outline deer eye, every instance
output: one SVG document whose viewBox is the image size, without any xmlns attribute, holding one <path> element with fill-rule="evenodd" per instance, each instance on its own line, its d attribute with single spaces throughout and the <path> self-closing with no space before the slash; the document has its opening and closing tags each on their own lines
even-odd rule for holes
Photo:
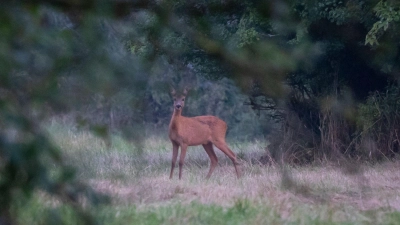
<svg viewBox="0 0 400 225">
<path fill-rule="evenodd" d="M 185 98 L 183 98 L 182 101 L 185 101 Z"/>
</svg>

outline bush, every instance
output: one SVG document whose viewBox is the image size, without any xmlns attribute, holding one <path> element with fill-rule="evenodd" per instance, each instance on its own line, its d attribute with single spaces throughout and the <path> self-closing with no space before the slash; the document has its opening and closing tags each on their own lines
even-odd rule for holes
<svg viewBox="0 0 400 225">
<path fill-rule="evenodd" d="M 357 150 L 362 154 L 374 159 L 380 159 L 386 157 L 392 158 L 399 153 L 399 138 L 400 112 L 400 89 L 396 84 L 388 87 L 384 93 L 376 92 L 372 93 L 364 104 L 360 104 L 358 109 L 359 115 L 357 121 L 357 125 L 358 129 L 361 134 L 359 144 Z"/>
</svg>

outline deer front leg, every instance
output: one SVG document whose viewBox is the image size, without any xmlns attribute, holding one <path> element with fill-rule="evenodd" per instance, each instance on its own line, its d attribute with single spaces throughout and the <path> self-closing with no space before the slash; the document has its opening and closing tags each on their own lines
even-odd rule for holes
<svg viewBox="0 0 400 225">
<path fill-rule="evenodd" d="M 177 143 L 173 142 L 172 141 L 173 147 L 172 161 L 171 165 L 170 178 L 171 180 L 173 176 L 173 172 L 175 167 L 178 154 L 179 145 Z"/>
<path fill-rule="evenodd" d="M 184 163 L 185 155 L 186 157 L 187 146 L 186 144 L 182 144 L 181 147 L 181 151 L 179 165 L 179 179 L 183 178 L 182 177 L 182 170 Z"/>
</svg>

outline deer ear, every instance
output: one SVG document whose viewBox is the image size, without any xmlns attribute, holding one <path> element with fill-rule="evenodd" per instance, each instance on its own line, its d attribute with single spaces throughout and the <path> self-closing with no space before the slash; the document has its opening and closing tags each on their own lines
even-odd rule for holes
<svg viewBox="0 0 400 225">
<path fill-rule="evenodd" d="M 170 87 L 170 92 L 172 96 L 176 95 L 176 90 L 172 87 Z"/>
<path fill-rule="evenodd" d="M 187 95 L 188 91 L 188 89 L 186 88 L 184 88 L 183 93 L 183 95 Z"/>
</svg>

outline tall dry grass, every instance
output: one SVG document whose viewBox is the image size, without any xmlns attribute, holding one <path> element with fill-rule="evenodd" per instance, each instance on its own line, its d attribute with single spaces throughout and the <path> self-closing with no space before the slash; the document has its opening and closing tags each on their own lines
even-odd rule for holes
<svg viewBox="0 0 400 225">
<path fill-rule="evenodd" d="M 53 123 L 49 128 L 49 133 L 53 135 L 53 139 L 59 146 L 71 165 L 76 167 L 80 177 L 86 180 L 97 190 L 111 196 L 114 207 L 130 206 L 134 205 L 136 210 L 145 212 L 157 208 L 162 209 L 179 205 L 190 205 L 194 203 L 225 208 L 236 207 L 244 202 L 253 208 L 267 209 L 284 221 L 299 221 L 304 217 L 309 219 L 316 218 L 320 221 L 373 223 L 386 221 L 387 214 L 400 211 L 400 163 L 392 162 L 376 165 L 359 165 L 357 172 L 350 173 L 339 166 L 327 165 L 311 165 L 303 167 L 277 166 L 264 166 L 257 162 L 264 153 L 267 143 L 263 141 L 240 143 L 230 142 L 231 149 L 243 160 L 242 168 L 243 178 L 236 179 L 233 166 L 227 157 L 217 150 L 219 165 L 209 180 L 204 180 L 208 170 L 209 159 L 202 147 L 190 147 L 185 162 L 182 180 L 178 180 L 177 173 L 171 181 L 169 177 L 171 154 L 171 145 L 166 136 L 148 136 L 143 142 L 140 151 L 136 145 L 116 136 L 112 137 L 112 144 L 107 146 L 102 139 L 84 131 L 80 131 Z"/>
</svg>

